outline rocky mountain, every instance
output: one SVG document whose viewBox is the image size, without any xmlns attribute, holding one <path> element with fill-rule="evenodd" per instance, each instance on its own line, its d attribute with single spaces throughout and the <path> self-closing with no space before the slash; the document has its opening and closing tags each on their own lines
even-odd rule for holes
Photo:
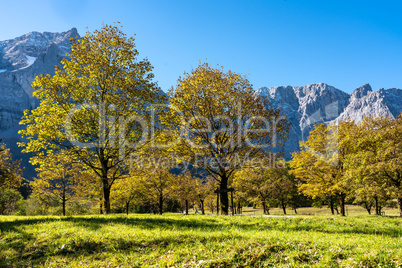
<svg viewBox="0 0 402 268">
<path fill-rule="evenodd" d="M 34 108 L 37 104 L 37 100 L 32 97 L 32 90 L 31 83 L 36 76 L 42 73 L 53 73 L 55 65 L 58 65 L 62 59 L 70 49 L 70 38 L 78 36 L 77 30 L 74 28 L 66 32 L 60 33 L 51 33 L 47 32 L 43 33 L 33 32 L 24 35 L 13 39 L 0 42 L 0 132 L 18 125 L 24 110 Z"/>
<path fill-rule="evenodd" d="M 309 132 L 315 123 L 329 123 L 349 119 L 359 123 L 364 117 L 368 115 L 397 117 L 402 111 L 402 89 L 382 89 L 373 92 L 370 85 L 366 84 L 354 90 L 352 94 L 348 94 L 342 91 L 324 83 L 312 84 L 302 87 L 282 86 L 269 88 L 263 87 L 257 90 L 256 94 L 268 97 L 272 102 L 274 106 L 279 107 L 282 112 L 288 119 L 292 125 L 289 133 L 289 137 L 285 144 L 284 149 L 286 153 L 285 156 L 288 160 L 292 152 L 299 151 L 299 141 L 307 138 Z"/>
<path fill-rule="evenodd" d="M 31 85 L 35 77 L 40 74 L 53 74 L 55 65 L 59 65 L 61 60 L 65 57 L 70 48 L 70 38 L 74 38 L 78 36 L 77 30 L 74 28 L 68 31 L 60 33 L 52 33 L 48 32 L 40 33 L 35 31 L 13 39 L 0 42 L 0 138 L 4 138 L 6 145 L 10 147 L 15 158 L 23 158 L 23 164 L 26 168 L 25 177 L 29 177 L 33 172 L 33 168 L 27 163 L 29 158 L 26 154 L 22 154 L 16 144 L 21 138 L 17 133 L 20 128 L 19 124 L 24 110 L 35 108 L 38 104 L 38 100 L 32 96 L 33 89 Z"/>
</svg>

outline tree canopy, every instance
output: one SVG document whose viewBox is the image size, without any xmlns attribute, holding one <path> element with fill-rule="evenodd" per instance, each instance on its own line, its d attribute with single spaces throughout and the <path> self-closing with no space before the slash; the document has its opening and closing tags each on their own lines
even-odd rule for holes
<svg viewBox="0 0 402 268">
<path fill-rule="evenodd" d="M 222 69 L 215 69 L 206 63 L 200 63 L 200 65 L 190 73 L 186 73 L 178 80 L 176 88 L 170 91 L 170 111 L 165 118 L 165 122 L 172 123 L 177 127 L 171 129 L 181 140 L 175 147 L 177 152 L 181 157 L 192 159 L 195 166 L 204 169 L 220 183 L 222 213 L 227 214 L 229 209 L 228 196 L 228 183 L 235 171 L 239 169 L 250 159 L 257 159 L 262 160 L 275 154 L 286 136 L 288 123 L 280 114 L 279 110 L 273 107 L 266 98 L 256 95 L 250 83 L 244 76 L 230 71 L 226 72 Z"/>
<path fill-rule="evenodd" d="M 26 130 L 19 131 L 22 135 L 28 138 L 29 142 L 20 144 L 25 147 L 23 151 L 34 153 L 37 157 L 41 156 L 45 159 L 55 151 L 63 149 L 68 151 L 78 160 L 97 174 L 102 184 L 105 212 L 110 213 L 110 190 L 115 180 L 127 173 L 125 160 L 129 154 L 141 147 L 142 143 L 147 136 L 147 120 L 149 104 L 160 102 L 163 98 L 156 83 L 152 81 L 154 77 L 152 71 L 153 67 L 147 59 L 137 60 L 139 53 L 135 47 L 133 36 L 128 39 L 118 26 L 105 25 L 99 30 L 87 34 L 83 37 L 72 39 L 72 48 L 66 58 L 62 60 L 62 68 L 56 67 L 54 75 L 39 75 L 32 84 L 35 89 L 33 95 L 40 99 L 40 106 L 30 112 L 26 112 L 21 124 L 26 125 Z"/>
</svg>

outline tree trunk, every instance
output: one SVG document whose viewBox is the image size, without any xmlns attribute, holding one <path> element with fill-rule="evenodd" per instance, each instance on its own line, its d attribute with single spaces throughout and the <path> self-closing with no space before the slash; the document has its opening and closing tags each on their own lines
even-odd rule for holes
<svg viewBox="0 0 402 268">
<path fill-rule="evenodd" d="M 185 200 L 185 212 L 186 210 L 185 214 L 188 215 L 189 213 L 189 205 L 188 200 Z"/>
<path fill-rule="evenodd" d="M 129 205 L 130 201 L 127 201 L 126 204 L 126 213 L 128 216 L 129 212 Z"/>
<path fill-rule="evenodd" d="M 340 204 L 341 212 L 341 216 L 346 216 L 345 213 L 345 196 L 346 195 L 342 194 L 340 196 Z"/>
<path fill-rule="evenodd" d="M 397 200 L 399 209 L 400 216 L 402 219 L 402 198 L 398 198 Z"/>
<path fill-rule="evenodd" d="M 159 205 L 158 203 L 159 207 L 159 214 L 162 215 L 163 213 L 163 195 L 161 192 L 159 195 Z"/>
<path fill-rule="evenodd" d="M 374 197 L 375 203 L 375 215 L 380 215 L 378 198 L 377 196 Z"/>
<path fill-rule="evenodd" d="M 295 206 L 294 209 L 295 214 L 297 214 L 297 208 Z"/>
<path fill-rule="evenodd" d="M 218 216 L 219 214 L 219 193 L 217 193 L 217 199 L 216 212 Z"/>
<path fill-rule="evenodd" d="M 233 217 L 235 213 L 234 206 L 233 195 L 233 191 L 231 191 L 231 203 L 232 215 Z"/>
<path fill-rule="evenodd" d="M 269 209 L 266 204 L 264 200 L 262 203 L 263 207 L 263 213 L 266 215 L 271 215 L 269 213 Z"/>
<path fill-rule="evenodd" d="M 284 202 L 282 201 L 281 200 L 282 206 L 282 210 L 283 208 L 284 215 L 286 215 L 286 206 Z"/>
<path fill-rule="evenodd" d="M 63 195 L 62 200 L 62 211 L 64 217 L 66 214 L 66 199 L 65 195 Z"/>
<path fill-rule="evenodd" d="M 110 206 L 110 189 L 108 181 L 108 179 L 105 175 L 102 179 L 103 187 L 103 194 L 104 208 L 104 212 L 105 214 L 109 214 L 111 213 Z"/>
<path fill-rule="evenodd" d="M 103 214 L 103 200 L 101 197 L 99 200 L 99 204 L 100 214 Z"/>
<path fill-rule="evenodd" d="M 332 215 L 336 214 L 334 212 L 334 205 L 333 198 L 334 197 L 330 196 L 330 207 Z"/>
<path fill-rule="evenodd" d="M 229 201 L 228 194 L 227 192 L 223 192 L 220 194 L 221 206 L 221 211 L 222 215 L 228 215 L 229 211 Z"/>
<path fill-rule="evenodd" d="M 371 210 L 372 204 L 371 206 L 369 202 L 365 202 L 364 204 L 367 211 L 370 216 L 371 214 Z"/>
<path fill-rule="evenodd" d="M 372 208 L 368 207 L 366 209 L 369 215 L 371 215 L 371 209 Z"/>
<path fill-rule="evenodd" d="M 205 215 L 204 202 L 204 200 L 202 199 L 200 199 L 201 210 L 201 214 L 204 215 Z"/>
<path fill-rule="evenodd" d="M 222 215 L 228 215 L 229 211 L 229 203 L 228 192 L 226 191 L 227 189 L 228 178 L 226 176 L 222 176 L 221 178 L 220 189 L 222 192 L 220 193 L 221 211 Z"/>
</svg>

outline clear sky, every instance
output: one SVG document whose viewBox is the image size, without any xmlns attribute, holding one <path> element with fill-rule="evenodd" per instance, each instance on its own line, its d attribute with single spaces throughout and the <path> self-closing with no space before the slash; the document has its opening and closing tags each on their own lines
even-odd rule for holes
<svg viewBox="0 0 402 268">
<path fill-rule="evenodd" d="M 136 36 L 136 44 L 142 58 L 147 57 L 153 65 L 156 79 L 164 91 L 175 85 L 179 76 L 197 66 L 199 61 L 207 59 L 209 63 L 222 65 L 226 69 L 248 75 L 255 88 L 285 85 L 302 86 L 312 83 L 325 82 L 349 93 L 364 83 L 370 83 L 374 89 L 395 87 L 402 88 L 402 1 L 316 0 L 284 0 L 202 1 L 190 0 L 184 1 L 166 0 L 154 1 L 150 0 L 132 1 L 110 0 L 106 1 L 82 0 L 5 1 L 1 0 L 0 30 L 0 40 L 10 39 L 32 31 L 46 31 L 57 32 L 76 27 L 81 35 L 101 27 L 102 23 L 109 24 L 120 21 L 126 34 Z"/>
</svg>

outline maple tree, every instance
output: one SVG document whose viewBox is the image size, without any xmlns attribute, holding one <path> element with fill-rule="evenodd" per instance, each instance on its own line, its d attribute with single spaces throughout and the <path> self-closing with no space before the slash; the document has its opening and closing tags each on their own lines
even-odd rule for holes
<svg viewBox="0 0 402 268">
<path fill-rule="evenodd" d="M 112 199 L 116 200 L 116 204 L 119 205 L 123 204 L 127 215 L 129 214 L 130 206 L 130 205 L 135 199 L 139 199 L 139 191 L 141 187 L 138 184 L 139 181 L 133 176 L 126 176 L 121 179 L 117 180 L 111 194 L 114 198 Z"/>
<path fill-rule="evenodd" d="M 233 185 L 236 192 L 241 195 L 245 196 L 248 201 L 254 203 L 261 203 L 263 210 L 263 214 L 269 215 L 270 200 L 272 197 L 273 188 L 269 177 L 265 175 L 266 170 L 260 169 L 244 168 L 235 173 L 233 180 Z"/>
<path fill-rule="evenodd" d="M 195 184 L 195 189 L 196 195 L 200 205 L 201 210 L 201 214 L 204 215 L 205 213 L 205 203 L 208 197 L 212 195 L 215 188 L 215 181 L 211 176 L 207 176 L 203 179 L 199 178 L 196 179 Z"/>
<path fill-rule="evenodd" d="M 69 200 L 80 195 L 85 187 L 80 179 L 80 177 L 85 171 L 79 163 L 75 161 L 73 157 L 64 151 L 55 154 L 46 156 L 46 158 L 38 157 L 34 157 L 30 163 L 39 164 L 39 167 L 35 169 L 38 173 L 37 177 L 29 184 L 33 190 L 32 195 L 41 202 L 45 202 L 49 197 L 53 196 L 61 201 L 63 217 L 66 215 L 66 205 Z"/>
<path fill-rule="evenodd" d="M 176 152 L 180 157 L 192 159 L 194 166 L 206 170 L 219 184 L 222 214 L 228 214 L 229 209 L 228 184 L 235 171 L 243 167 L 244 159 L 263 159 L 279 147 L 286 136 L 288 124 L 286 120 L 280 115 L 280 111 L 272 106 L 267 98 L 256 95 L 249 81 L 240 74 L 210 67 L 207 63 L 201 63 L 197 68 L 179 78 L 176 88 L 170 90 L 169 104 L 170 108 L 164 119 L 165 123 L 173 125 L 171 131 L 179 141 L 175 144 Z"/>
<path fill-rule="evenodd" d="M 284 214 L 286 214 L 286 208 L 294 199 L 297 195 L 297 189 L 294 177 L 289 173 L 289 169 L 285 166 L 286 167 L 278 167 L 265 170 L 265 174 L 263 175 L 267 177 L 267 183 L 271 189 L 271 197 L 277 201 L 279 205 L 282 209 Z"/>
<path fill-rule="evenodd" d="M 56 67 L 54 75 L 39 75 L 33 82 L 34 91 L 32 95 L 40 100 L 40 106 L 30 112 L 26 112 L 21 123 L 27 126 L 19 133 L 28 138 L 29 142 L 19 144 L 25 147 L 23 151 L 32 153 L 36 155 L 51 155 L 55 152 L 62 149 L 67 150 L 78 160 L 97 175 L 102 186 L 104 207 L 105 213 L 110 213 L 110 190 L 115 180 L 120 178 L 128 173 L 126 159 L 129 154 L 139 149 L 147 137 L 147 119 L 149 115 L 147 108 L 149 104 L 156 103 L 164 100 L 163 95 L 159 94 L 159 88 L 153 80 L 152 66 L 147 59 L 137 60 L 139 53 L 135 47 L 133 36 L 128 39 L 118 26 L 105 25 L 99 30 L 87 34 L 81 38 L 71 39 L 71 50 L 61 62 L 62 68 Z"/>
<path fill-rule="evenodd" d="M 23 180 L 22 174 L 22 170 L 20 166 L 21 161 L 13 161 L 12 156 L 10 149 L 4 144 L 0 144 L 0 189 L 10 188 L 14 188 L 18 189 L 20 187 Z"/>
<path fill-rule="evenodd" d="M 200 185 L 197 184 L 197 180 L 199 179 L 192 175 L 190 171 L 188 170 L 183 173 L 175 176 L 174 178 L 173 185 L 174 188 L 173 191 L 177 199 L 184 201 L 185 205 L 185 214 L 188 215 L 189 213 L 189 203 L 197 198 L 197 194 L 196 190 Z"/>
<path fill-rule="evenodd" d="M 366 117 L 358 127 L 358 129 L 353 137 L 353 151 L 346 160 L 348 172 L 352 180 L 354 179 L 359 187 L 356 190 L 358 194 L 374 198 L 376 202 L 376 214 L 379 214 L 378 203 L 378 199 L 383 199 L 389 196 L 397 199 L 400 215 L 402 218 L 402 122 L 402 113 L 398 118 L 394 119 L 387 117 Z"/>
<path fill-rule="evenodd" d="M 351 151 L 351 147 L 349 138 L 354 127 L 354 123 L 347 121 L 339 122 L 339 125 L 332 124 L 327 126 L 324 124 L 315 125 L 306 141 L 300 141 L 301 152 L 292 153 L 292 160 L 290 161 L 291 173 L 300 180 L 299 189 L 302 193 L 313 198 L 322 197 L 330 197 L 335 196 L 339 198 L 341 211 L 341 215 L 345 217 L 345 199 L 351 192 L 351 187 L 346 178 L 346 170 L 344 166 L 344 160 Z"/>
</svg>

